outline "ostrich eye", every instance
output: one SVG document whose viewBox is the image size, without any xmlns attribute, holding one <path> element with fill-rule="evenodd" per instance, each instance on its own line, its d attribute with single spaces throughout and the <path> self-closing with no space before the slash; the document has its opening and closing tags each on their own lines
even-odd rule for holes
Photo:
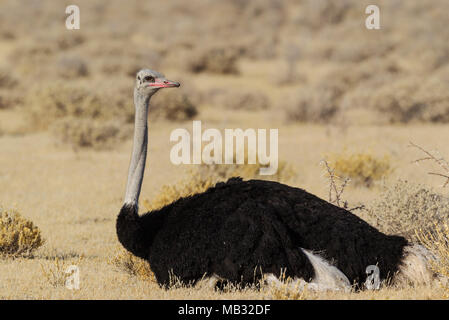
<svg viewBox="0 0 449 320">
<path fill-rule="evenodd" d="M 154 82 L 155 80 L 155 78 L 151 76 L 145 76 L 143 80 L 145 82 Z"/>
</svg>

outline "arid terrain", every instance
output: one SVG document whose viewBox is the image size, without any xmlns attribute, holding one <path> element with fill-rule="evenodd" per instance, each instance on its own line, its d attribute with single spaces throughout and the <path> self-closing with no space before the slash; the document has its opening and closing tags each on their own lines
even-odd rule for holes
<svg viewBox="0 0 449 320">
<path fill-rule="evenodd" d="M 366 30 L 365 7 L 373 1 L 238 1 L 116 1 L 4 1 L 0 2 L 0 214 L 13 211 L 31 222 L 42 241 L 25 237 L 22 247 L 37 241 L 43 243 L 23 253 L 8 251 L 14 241 L 7 239 L 8 226 L 0 224 L 0 299 L 447 299 L 449 288 L 443 277 L 449 275 L 449 186 L 443 188 L 449 168 L 440 158 L 449 159 L 449 31 L 447 27 L 448 1 L 425 2 L 417 0 L 374 1 L 380 8 L 381 30 Z M 381 289 L 358 292 L 292 292 L 286 288 L 215 291 L 211 288 L 178 286 L 165 291 L 156 284 L 149 266 L 124 252 L 116 238 L 115 219 L 122 205 L 132 144 L 133 117 L 132 90 L 136 71 L 144 67 L 154 69 L 181 83 L 181 88 L 155 94 L 150 109 L 149 149 L 141 199 L 141 211 L 189 192 L 182 190 L 186 184 L 196 191 L 195 178 L 205 166 L 173 165 L 170 160 L 170 133 L 179 127 L 192 131 L 192 120 L 201 120 L 204 128 L 279 129 L 279 175 L 263 178 L 280 181 L 301 188 L 349 209 L 386 233 L 403 235 L 426 246 L 438 256 L 433 268 L 444 279 L 421 285 L 383 285 Z M 80 30 L 67 30 L 65 9 L 68 4 L 78 4 L 81 12 Z M 71 265 L 79 266 L 80 286 L 77 291 L 65 288 L 66 268 Z M 338 199 L 329 184 L 331 180 L 322 160 L 326 160 L 337 176 L 337 189 L 349 178 Z M 248 178 L 260 177 L 252 171 L 232 166 L 225 177 L 238 174 Z M 410 142 L 428 151 L 436 158 L 415 162 L 429 156 Z"/>
</svg>

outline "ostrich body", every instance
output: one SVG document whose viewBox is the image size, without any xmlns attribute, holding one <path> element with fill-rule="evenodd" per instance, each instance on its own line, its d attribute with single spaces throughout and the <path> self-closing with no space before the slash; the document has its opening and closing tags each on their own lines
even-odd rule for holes
<svg viewBox="0 0 449 320">
<path fill-rule="evenodd" d="M 134 92 L 134 100 L 136 109 L 134 142 L 124 203 L 118 216 L 116 224 L 118 239 L 127 250 L 149 262 L 158 282 L 162 286 L 170 285 L 170 274 L 177 276 L 184 283 L 193 283 L 205 277 L 214 277 L 243 285 L 256 282 L 265 274 L 276 277 L 282 273 L 291 278 L 314 282 L 327 282 L 328 287 L 337 287 L 337 283 L 362 285 L 367 278 L 366 269 L 369 265 L 378 265 L 381 280 L 394 275 L 405 267 L 408 256 L 417 254 L 403 237 L 386 235 L 345 209 L 338 207 L 303 190 L 275 182 L 259 180 L 244 181 L 238 177 L 217 184 L 204 192 L 180 199 L 160 209 L 138 216 L 138 202 L 145 166 L 148 136 L 147 120 L 150 97 L 162 87 L 178 87 L 179 83 L 167 80 L 164 76 L 154 71 L 145 69 L 138 72 Z"/>
</svg>

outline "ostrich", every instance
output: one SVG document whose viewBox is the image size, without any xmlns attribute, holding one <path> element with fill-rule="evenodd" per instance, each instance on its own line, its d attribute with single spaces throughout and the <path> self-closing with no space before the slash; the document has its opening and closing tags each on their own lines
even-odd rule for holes
<svg viewBox="0 0 449 320">
<path fill-rule="evenodd" d="M 207 276 L 212 282 L 225 281 L 245 286 L 264 279 L 275 283 L 282 272 L 285 277 L 313 284 L 316 288 L 333 289 L 347 288 L 353 285 L 361 289 L 367 277 L 366 268 L 372 264 L 378 267 L 380 280 L 401 275 L 409 279 L 419 278 L 415 271 L 420 269 L 422 278 L 426 272 L 426 254 L 421 247 L 409 243 L 402 236 L 386 235 L 351 213 L 301 189 L 270 181 L 256 180 L 245 181 L 240 178 L 232 178 L 225 182 L 221 182 L 202 193 L 179 199 L 160 209 L 139 216 L 138 203 L 145 167 L 148 138 L 148 113 L 150 98 L 161 88 L 180 87 L 179 83 L 168 80 L 160 73 L 145 68 L 137 73 L 134 91 L 135 115 L 134 141 L 124 201 L 116 222 L 116 230 L 119 241 L 129 252 L 148 261 L 159 285 L 163 287 L 169 286 L 172 274 L 184 283 L 194 284 Z"/>
</svg>

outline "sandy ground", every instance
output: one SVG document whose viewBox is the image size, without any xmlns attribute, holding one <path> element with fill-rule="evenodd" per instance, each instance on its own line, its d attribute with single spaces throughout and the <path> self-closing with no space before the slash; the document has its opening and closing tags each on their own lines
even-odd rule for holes
<svg viewBox="0 0 449 320">
<path fill-rule="evenodd" d="M 132 141 L 128 141 L 109 151 L 73 151 L 70 147 L 58 145 L 54 137 L 46 133 L 22 135 L 0 135 L 0 205 L 16 208 L 40 227 L 47 243 L 38 250 L 34 258 L 0 259 L 0 298 L 38 299 L 69 298 L 125 299 L 132 298 L 144 299 L 237 298 L 245 299 L 277 297 L 265 292 L 248 290 L 240 292 L 218 293 L 208 289 L 182 288 L 162 291 L 157 285 L 132 277 L 107 262 L 117 253 L 118 244 L 115 233 L 115 219 L 122 202 Z M 291 164 L 298 170 L 298 176 L 292 183 L 327 199 L 328 188 L 319 162 L 329 152 L 340 151 L 345 147 L 355 150 L 370 150 L 381 155 L 389 154 L 394 165 L 394 172 L 388 177 L 393 181 L 399 178 L 425 183 L 438 188 L 439 181 L 427 175 L 428 167 L 410 164 L 420 153 L 406 146 L 410 140 L 432 149 L 438 149 L 443 154 L 449 154 L 449 147 L 441 137 L 449 136 L 449 126 L 377 127 L 350 127 L 345 130 L 335 127 L 288 125 L 279 123 L 279 158 Z M 162 122 L 150 124 L 149 155 L 141 199 L 151 199 L 163 184 L 174 184 L 185 175 L 190 166 L 173 166 L 169 160 L 169 152 L 172 145 L 169 140 L 170 131 L 181 126 L 191 130 L 192 122 L 177 124 Z M 356 294 L 309 294 L 308 298 L 358 298 L 365 299 L 388 298 L 442 298 L 439 288 L 410 288 L 399 291 L 392 289 Z M 73 263 L 79 265 L 81 277 L 80 290 L 72 291 L 52 283 L 51 271 L 58 272 L 57 260 L 65 267 Z M 259 128 L 275 128 L 274 122 L 253 117 L 247 121 L 240 120 L 246 115 L 233 113 L 226 122 L 208 117 L 208 121 L 203 123 L 204 127 L 232 128 L 259 124 Z M 352 204 L 369 201 L 379 194 L 381 186 L 377 185 L 370 189 L 350 185 L 343 196 Z M 14 120 L 14 112 L 0 112 L 0 124 L 15 123 L 20 126 L 20 115 Z"/>
</svg>

